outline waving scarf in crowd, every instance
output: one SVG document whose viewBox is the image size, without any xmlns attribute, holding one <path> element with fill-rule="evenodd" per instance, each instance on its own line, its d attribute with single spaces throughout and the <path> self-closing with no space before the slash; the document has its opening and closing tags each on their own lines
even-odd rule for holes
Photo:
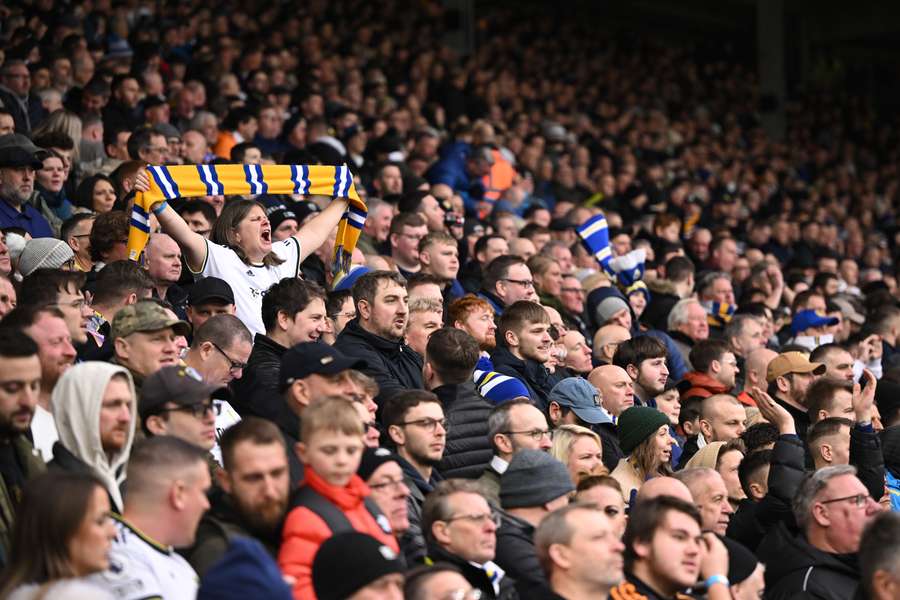
<svg viewBox="0 0 900 600">
<path fill-rule="evenodd" d="M 356 192 L 352 175 L 347 166 L 261 165 L 205 165 L 151 166 L 147 168 L 150 180 L 150 191 L 137 193 L 132 211 L 128 241 L 129 260 L 137 261 L 149 238 L 149 213 L 153 204 L 161 200 L 218 195 L 295 194 L 306 196 L 328 196 L 332 198 L 347 198 L 350 203 L 339 224 L 335 244 L 333 270 L 335 274 L 348 272 L 352 254 L 367 216 L 367 207 Z"/>
</svg>

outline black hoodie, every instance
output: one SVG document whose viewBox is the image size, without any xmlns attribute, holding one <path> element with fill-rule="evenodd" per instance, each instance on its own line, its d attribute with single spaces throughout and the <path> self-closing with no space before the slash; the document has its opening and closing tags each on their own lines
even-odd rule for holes
<svg viewBox="0 0 900 600">
<path fill-rule="evenodd" d="M 859 584 L 860 572 L 856 554 L 843 555 L 827 553 L 810 545 L 803 535 L 792 535 L 785 524 L 781 523 L 767 535 L 757 550 L 758 558 L 765 564 L 766 600 L 788 600 L 802 593 L 804 598 L 813 598 L 823 600 L 845 600 L 853 598 Z"/>
</svg>

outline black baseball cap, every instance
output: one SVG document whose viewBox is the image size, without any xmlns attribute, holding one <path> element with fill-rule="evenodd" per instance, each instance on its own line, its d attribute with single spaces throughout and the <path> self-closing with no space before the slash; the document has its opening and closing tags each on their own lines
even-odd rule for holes
<svg viewBox="0 0 900 600">
<path fill-rule="evenodd" d="M 180 366 L 166 366 L 146 378 L 140 397 L 138 408 L 139 415 L 142 421 L 154 414 L 170 402 L 180 406 L 187 406 L 206 401 L 223 386 L 205 383 L 199 373 L 192 368 Z"/>
<path fill-rule="evenodd" d="M 218 301 L 227 304 L 235 304 L 235 300 L 233 292 L 229 284 L 225 281 L 219 278 L 213 277 L 206 277 L 193 284 L 189 293 L 188 302 L 189 306 L 194 306 L 212 301 Z"/>
<path fill-rule="evenodd" d="M 279 378 L 280 390 L 284 390 L 297 380 L 301 380 L 313 374 L 324 375 L 334 375 L 349 369 L 360 369 L 366 367 L 366 362 L 361 359 L 348 357 L 333 347 L 323 342 L 306 342 L 295 345 L 282 355 Z"/>
</svg>

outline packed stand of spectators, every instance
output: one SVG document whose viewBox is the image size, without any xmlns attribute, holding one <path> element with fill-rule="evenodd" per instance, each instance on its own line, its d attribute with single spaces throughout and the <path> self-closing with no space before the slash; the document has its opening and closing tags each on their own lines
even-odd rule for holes
<svg viewBox="0 0 900 600">
<path fill-rule="evenodd" d="M 771 141 L 759 126 L 754 68 L 720 54 L 608 34 L 537 7 L 479 12 L 476 52 L 463 58 L 441 42 L 453 17 L 436 2 L 227 4 L 68 3 L 38 0 L 0 6 L 0 595 L 22 600 L 67 598 L 504 599 L 528 598 L 891 599 L 900 593 L 900 295 L 896 269 L 897 141 L 861 97 L 809 91 L 790 100 L 786 141 Z M 346 270 L 332 268 L 349 200 L 335 197 L 266 194 L 189 197 L 132 209 L 161 166 L 194 165 L 208 176 L 221 166 L 285 165 L 347 165 L 368 214 Z M 129 236 L 146 225 L 151 233 L 140 257 L 129 257 Z"/>
</svg>

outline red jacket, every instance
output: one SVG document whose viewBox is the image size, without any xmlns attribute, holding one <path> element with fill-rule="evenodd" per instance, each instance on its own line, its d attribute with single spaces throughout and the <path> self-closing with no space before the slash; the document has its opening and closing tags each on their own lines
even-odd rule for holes
<svg viewBox="0 0 900 600">
<path fill-rule="evenodd" d="M 728 394 L 730 390 L 713 378 L 707 374 L 695 371 L 691 371 L 685 375 L 683 380 L 691 386 L 681 393 L 681 401 L 694 397 L 705 398 L 718 394 Z"/>
<path fill-rule="evenodd" d="M 306 507 L 300 506 L 290 511 L 285 522 L 282 533 L 282 544 L 279 551 L 278 564 L 284 574 L 294 577 L 293 596 L 295 600 L 316 600 L 312 584 L 311 570 L 314 557 L 319 547 L 332 533 L 323 519 Z M 370 494 L 370 488 L 355 474 L 346 486 L 338 487 L 328 483 L 307 465 L 304 483 L 333 503 L 341 510 L 355 530 L 370 535 L 399 553 L 399 547 L 395 538 L 382 530 L 364 504 L 364 498 Z"/>
</svg>

